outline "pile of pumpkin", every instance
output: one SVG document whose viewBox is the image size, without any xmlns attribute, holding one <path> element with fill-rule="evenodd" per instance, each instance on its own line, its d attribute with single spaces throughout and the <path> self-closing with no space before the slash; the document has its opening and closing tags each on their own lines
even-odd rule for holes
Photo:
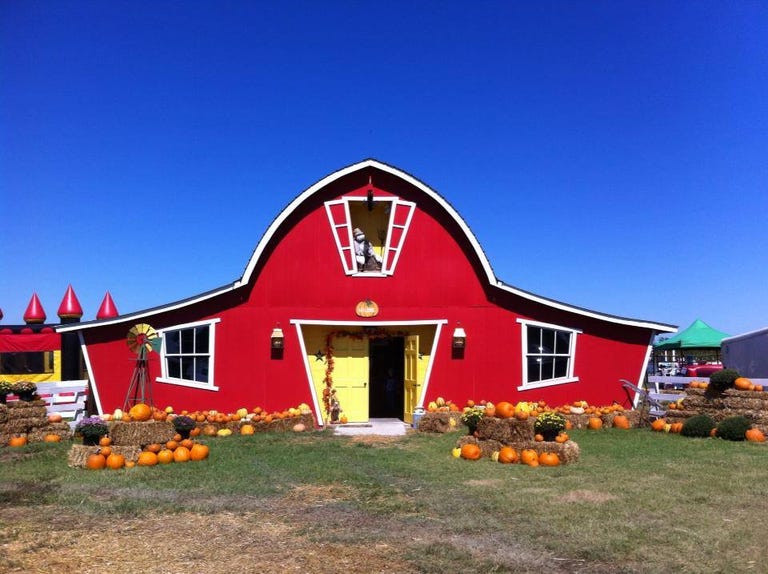
<svg viewBox="0 0 768 574">
<path fill-rule="evenodd" d="M 534 467 L 543 466 L 558 466 L 562 463 L 559 456 L 556 452 L 548 451 L 537 452 L 535 449 L 525 448 L 518 450 L 511 446 L 502 446 L 498 451 L 494 451 L 491 456 L 491 460 L 504 464 L 510 464 L 519 463 Z M 453 449 L 451 454 L 456 458 L 462 458 L 468 460 L 479 460 L 482 455 L 481 448 L 476 444 L 472 443 L 468 443 Z M 567 439 L 557 442 L 565 442 Z"/>
<path fill-rule="evenodd" d="M 679 422 L 668 423 L 665 418 L 656 418 L 650 425 L 652 431 L 657 432 L 663 432 L 675 434 L 683 434 L 684 422 Z M 746 429 L 742 438 L 749 442 L 765 443 L 767 439 L 763 431 L 753 426 Z M 717 426 L 713 426 L 708 435 L 713 438 L 718 438 Z"/>
<path fill-rule="evenodd" d="M 209 455 L 209 446 L 189 439 L 183 439 L 179 434 L 164 444 L 153 443 L 144 447 L 136 461 L 126 459 L 124 455 L 112 451 L 112 441 L 108 436 L 102 437 L 99 442 L 100 449 L 86 458 L 85 467 L 92 470 L 131 468 L 135 466 L 155 466 L 159 464 L 182 463 L 193 461 L 201 461 L 207 459 Z"/>
</svg>

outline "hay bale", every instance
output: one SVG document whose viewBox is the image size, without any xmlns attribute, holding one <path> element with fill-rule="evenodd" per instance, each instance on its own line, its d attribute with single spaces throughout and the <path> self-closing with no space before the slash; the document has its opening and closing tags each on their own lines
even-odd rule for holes
<svg viewBox="0 0 768 574">
<path fill-rule="evenodd" d="M 460 420 L 460 413 L 444 412 L 426 412 L 420 419 L 417 427 L 419 432 L 428 432 L 443 433 L 455 431 L 466 428 Z"/>
<path fill-rule="evenodd" d="M 41 427 L 47 425 L 47 418 L 41 419 L 37 417 L 31 418 L 13 418 L 8 420 L 4 425 L 3 433 L 12 434 L 19 434 L 26 433 L 32 430 L 32 429 Z"/>
<path fill-rule="evenodd" d="M 590 414 L 569 414 L 563 415 L 571 424 L 573 429 L 583 429 L 587 428 L 589 419 L 593 416 Z"/>
<path fill-rule="evenodd" d="M 68 456 L 67 463 L 69 467 L 78 468 L 85 468 L 87 459 L 90 454 L 99 453 L 101 446 L 89 446 L 74 444 L 70 449 Z M 112 453 L 123 455 L 126 461 L 131 461 L 136 462 L 141 452 L 141 448 L 134 446 L 111 446 Z"/>
<path fill-rule="evenodd" d="M 530 418 L 525 420 L 521 420 L 514 418 L 509 418 L 503 419 L 495 417 L 484 416 L 478 423 L 477 430 L 478 437 L 484 440 L 495 440 L 505 444 L 510 444 L 514 442 L 532 441 L 534 436 L 534 419 Z"/>
<path fill-rule="evenodd" d="M 155 443 L 164 443 L 172 439 L 176 432 L 171 422 L 167 421 L 152 421 L 142 422 L 118 422 L 112 425 L 109 434 L 115 446 L 143 446 Z"/>
<path fill-rule="evenodd" d="M 0 404 L 0 424 L 1 424 L 5 423 L 8 419 L 8 409 L 6 405 L 7 404 Z"/>
<path fill-rule="evenodd" d="M 46 435 L 51 434 L 55 434 L 60 436 L 62 440 L 70 440 L 72 437 L 72 433 L 68 424 L 63 422 L 61 423 L 51 423 L 43 427 L 32 429 L 27 435 L 29 442 L 43 442 Z"/>
</svg>

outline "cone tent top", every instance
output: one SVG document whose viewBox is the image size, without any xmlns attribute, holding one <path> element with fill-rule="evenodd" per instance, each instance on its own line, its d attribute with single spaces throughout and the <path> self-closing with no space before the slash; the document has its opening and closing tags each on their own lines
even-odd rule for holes
<svg viewBox="0 0 768 574">
<path fill-rule="evenodd" d="M 720 348 L 722 339 L 729 337 L 729 335 L 711 327 L 699 319 L 696 319 L 689 327 L 673 336 L 653 346 L 658 350 L 702 348 Z"/>
<path fill-rule="evenodd" d="M 80 319 L 83 315 L 83 310 L 73 289 L 70 283 L 62 300 L 57 313 L 62 320 L 67 319 Z"/>
</svg>

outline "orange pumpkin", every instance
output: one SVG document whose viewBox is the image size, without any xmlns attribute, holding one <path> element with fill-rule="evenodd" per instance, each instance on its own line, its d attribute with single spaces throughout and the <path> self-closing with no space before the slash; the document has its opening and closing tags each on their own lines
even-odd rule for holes
<svg viewBox="0 0 768 574">
<path fill-rule="evenodd" d="M 108 456 L 113 453 L 111 447 L 107 446 L 106 447 L 102 447 L 99 449 L 99 453 L 103 455 L 101 456 L 110 457 Z"/>
<path fill-rule="evenodd" d="M 184 439 L 178 443 L 180 446 L 189 449 L 194 445 L 194 441 L 190 439 Z"/>
<path fill-rule="evenodd" d="M 139 454 L 137 462 L 138 466 L 153 466 L 158 464 L 158 456 L 154 452 L 148 451 L 144 451 Z"/>
<path fill-rule="evenodd" d="M 494 405 L 485 406 L 484 415 L 490 417 L 495 417 L 496 415 L 496 409 Z"/>
<path fill-rule="evenodd" d="M 762 392 L 763 390 L 763 386 L 760 384 L 755 384 L 754 387 L 754 391 L 758 392 Z"/>
<path fill-rule="evenodd" d="M 539 464 L 537 451 L 533 449 L 523 449 L 520 454 L 520 459 L 522 463 L 531 466 L 538 466 Z"/>
<path fill-rule="evenodd" d="M 8 446 L 13 447 L 19 447 L 27 445 L 27 440 L 26 436 L 14 435 L 9 439 Z"/>
<path fill-rule="evenodd" d="M 106 458 L 102 455 L 97 453 L 89 454 L 86 460 L 86 468 L 92 470 L 100 470 L 106 468 Z"/>
<path fill-rule="evenodd" d="M 739 377 L 734 380 L 734 387 L 739 390 L 749 390 L 753 385 L 752 381 L 745 377 Z"/>
<path fill-rule="evenodd" d="M 555 441 L 558 443 L 564 443 L 568 441 L 569 440 L 569 436 L 566 432 L 561 432 L 556 436 Z"/>
<path fill-rule="evenodd" d="M 60 435 L 52 433 L 51 433 L 44 435 L 44 442 L 59 442 L 62 440 Z"/>
<path fill-rule="evenodd" d="M 625 429 L 630 429 L 630 423 L 628 417 L 624 415 L 615 415 L 613 419 L 613 424 L 612 422 L 614 428 Z"/>
<path fill-rule="evenodd" d="M 505 464 L 517 463 L 519 457 L 517 451 L 513 448 L 509 446 L 504 446 L 499 450 L 498 457 L 498 462 Z"/>
<path fill-rule="evenodd" d="M 209 448 L 207 445 L 196 443 L 190 450 L 190 460 L 195 461 L 199 461 L 203 460 L 207 458 L 209 454 Z"/>
<path fill-rule="evenodd" d="M 48 421 L 52 423 L 55 423 L 62 422 L 63 418 L 61 414 L 59 413 L 53 413 L 49 415 L 48 416 Z"/>
<path fill-rule="evenodd" d="M 561 462 L 559 457 L 557 453 L 553 452 L 542 452 L 538 458 L 538 462 L 543 466 L 559 466 Z"/>
<path fill-rule="evenodd" d="M 590 417 L 587 424 L 587 428 L 591 430 L 596 430 L 601 429 L 603 425 L 603 420 L 599 417 Z"/>
<path fill-rule="evenodd" d="M 157 452 L 157 457 L 158 463 L 162 464 L 166 464 L 174 462 L 174 451 L 166 449 L 162 449 L 158 454 Z"/>
<path fill-rule="evenodd" d="M 171 440 L 167 441 L 165 445 L 165 448 L 171 451 L 175 450 L 179 447 L 179 443 L 175 440 Z"/>
<path fill-rule="evenodd" d="M 240 434 L 243 435 L 253 435 L 255 432 L 255 428 L 253 425 L 249 424 L 243 424 L 240 428 Z"/>
<path fill-rule="evenodd" d="M 365 300 L 358 303 L 355 308 L 355 312 L 359 317 L 368 318 L 374 317 L 378 314 L 379 310 L 379 306 L 374 301 L 370 300 Z"/>
<path fill-rule="evenodd" d="M 680 433 L 684 424 L 681 422 L 676 422 L 671 424 L 670 428 L 670 432 L 673 433 Z"/>
<path fill-rule="evenodd" d="M 99 441 L 98 442 L 99 446 L 109 446 L 113 443 L 110 437 L 105 435 L 105 436 L 100 437 Z"/>
<path fill-rule="evenodd" d="M 512 418 L 515 414 L 515 410 L 514 405 L 506 401 L 502 401 L 495 404 L 495 416 L 499 418 Z"/>
<path fill-rule="evenodd" d="M 191 432 L 189 433 L 190 437 L 196 437 L 200 435 L 201 433 L 201 428 L 199 427 L 195 427 L 189 431 Z"/>
<path fill-rule="evenodd" d="M 173 451 L 173 460 L 178 463 L 183 462 L 188 462 L 190 459 L 190 450 L 186 447 L 180 446 Z"/>
<path fill-rule="evenodd" d="M 123 455 L 112 453 L 106 458 L 106 466 L 109 468 L 114 470 L 122 468 L 125 466 L 125 458 Z"/>
<path fill-rule="evenodd" d="M 462 445 L 460 455 L 463 458 L 469 460 L 478 460 L 481 456 L 481 449 L 477 444 L 469 443 Z"/>
<path fill-rule="evenodd" d="M 159 453 L 162 447 L 159 443 L 151 443 L 144 448 L 145 451 L 150 452 L 155 454 Z"/>
<path fill-rule="evenodd" d="M 650 426 L 653 431 L 659 432 L 663 432 L 666 424 L 666 420 L 663 418 L 658 418 L 653 421 Z"/>
<path fill-rule="evenodd" d="M 752 428 L 746 431 L 745 436 L 746 440 L 752 442 L 765 442 L 766 438 L 763 432 L 756 428 Z"/>
<path fill-rule="evenodd" d="M 132 420 L 141 422 L 146 421 L 150 419 L 152 415 L 152 411 L 149 405 L 142 403 L 138 403 L 129 409 L 129 413 L 128 413 Z"/>
<path fill-rule="evenodd" d="M 212 424 L 207 424 L 202 427 L 202 434 L 206 436 L 215 436 L 218 430 L 216 426 Z"/>
<path fill-rule="evenodd" d="M 534 439 L 536 442 L 540 442 L 544 441 L 544 438 L 542 434 L 538 434 L 538 433 L 534 435 Z"/>
</svg>

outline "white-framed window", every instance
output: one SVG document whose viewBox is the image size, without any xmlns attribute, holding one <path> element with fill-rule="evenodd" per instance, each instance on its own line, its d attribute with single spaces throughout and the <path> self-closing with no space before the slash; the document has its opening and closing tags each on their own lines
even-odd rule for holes
<svg viewBox="0 0 768 574">
<path fill-rule="evenodd" d="M 162 337 L 161 360 L 162 375 L 156 380 L 160 382 L 210 390 L 218 390 L 214 383 L 215 333 L 215 328 L 220 319 L 208 320 L 184 324 L 158 330 Z"/>
<path fill-rule="evenodd" d="M 347 275 L 370 277 L 393 275 L 415 210 L 415 203 L 402 200 L 393 196 L 377 196 L 373 195 L 369 198 L 360 196 L 349 196 L 325 203 L 326 212 L 343 268 Z"/>
<path fill-rule="evenodd" d="M 522 329 L 522 358 L 523 372 L 522 383 L 517 390 L 537 388 L 545 386 L 575 382 L 579 380 L 574 374 L 574 365 L 577 337 L 581 331 L 550 324 L 518 319 Z"/>
</svg>

